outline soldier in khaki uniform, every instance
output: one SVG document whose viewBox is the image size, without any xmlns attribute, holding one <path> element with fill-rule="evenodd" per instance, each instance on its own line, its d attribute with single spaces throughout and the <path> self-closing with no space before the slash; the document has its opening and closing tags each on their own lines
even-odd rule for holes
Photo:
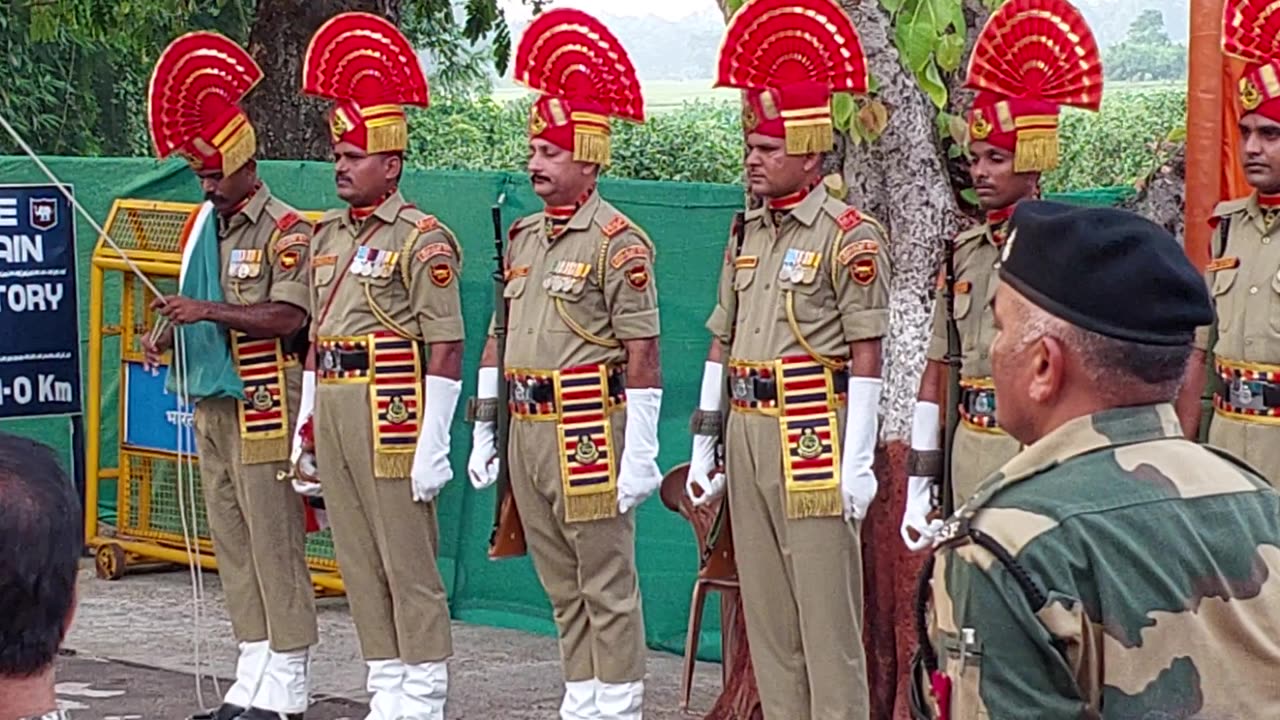
<svg viewBox="0 0 1280 720">
<path fill-rule="evenodd" d="M 308 302 L 307 279 L 310 225 L 293 209 L 274 197 L 256 175 L 254 129 L 236 103 L 262 76 L 248 53 L 220 34 L 200 32 L 182 36 L 169 45 L 157 62 L 149 93 L 151 138 L 161 158 L 177 154 L 188 160 L 216 214 L 223 302 L 179 296 L 159 297 L 151 306 L 177 326 L 209 320 L 226 329 L 231 355 L 245 388 L 245 397 L 205 396 L 195 403 L 195 431 L 206 510 L 233 631 L 241 647 L 234 681 L 217 710 L 195 716 L 214 720 L 300 718 L 308 705 L 309 648 L 317 642 L 314 594 L 305 556 L 304 505 L 277 473 L 288 468 L 290 437 L 298 415 Z M 173 326 L 143 344 L 148 363 L 156 364 L 173 343 Z M 187 365 L 199 364 L 202 358 L 187 355 Z"/>
<path fill-rule="evenodd" d="M 334 537 L 335 549 L 368 672 L 371 720 L 443 720 L 448 681 L 446 660 L 452 653 L 449 610 L 444 584 L 437 566 L 438 533 L 435 498 L 452 476 L 448 457 L 451 423 L 459 394 L 463 330 L 457 277 L 462 257 L 456 239 L 440 221 L 410 205 L 397 190 L 408 136 L 402 104 L 427 105 L 427 84 L 409 42 L 385 19 L 360 12 L 331 17 L 313 36 L 306 58 L 303 92 L 336 100 L 330 112 L 337 192 L 350 207 L 326 212 L 316 226 L 312 257 L 314 435 L 318 475 Z M 316 491 L 300 480 L 299 492 Z"/>
<path fill-rule="evenodd" d="M 887 330 L 890 266 L 885 232 L 878 222 L 830 196 L 820 182 L 822 154 L 832 148 L 831 92 L 865 92 L 866 68 L 856 30 L 834 3 L 754 0 L 734 14 L 721 49 L 719 85 L 746 89 L 747 168 L 751 192 L 765 200 L 729 238 L 715 307 L 706 325 L 714 337 L 706 364 L 688 478 L 688 493 L 699 504 L 726 489 L 750 648 L 765 717 L 793 720 L 850 720 L 869 717 L 868 692 L 862 636 L 862 584 L 860 526 L 878 486 L 872 470 L 881 386 L 881 339 Z M 813 47 L 771 41 L 790 34 L 793 23 L 804 21 L 819 5 L 831 24 L 810 37 Z M 725 472 L 715 469 L 716 436 L 721 426 L 721 388 L 727 380 L 730 410 L 724 432 Z M 780 48 L 800 54 L 805 62 L 791 63 L 769 56 Z M 767 78 L 775 67 L 789 70 L 785 76 Z M 763 75 L 773 87 L 756 85 Z"/>
<path fill-rule="evenodd" d="M 930 520 L 933 487 L 939 482 L 943 462 L 949 463 L 954 504 L 962 505 L 981 481 L 1015 455 L 1021 447 L 995 421 L 996 396 L 990 377 L 989 347 L 994 334 L 991 301 L 995 292 L 1000 250 L 1008 234 L 1008 221 L 1019 201 L 1038 198 L 1041 174 L 1058 166 L 1058 118 L 1061 104 L 1097 111 L 1102 99 L 1101 58 L 1089 27 L 1081 23 L 1082 34 L 1072 42 L 1078 51 L 1054 64 L 1035 64 L 1033 78 L 1016 74 L 1031 65 L 1006 63 L 998 44 L 1011 31 L 1022 37 L 1035 32 L 1033 16 L 996 13 L 986 22 L 970 59 L 965 87 L 979 91 L 968 117 L 970 173 L 986 222 L 959 234 L 948 251 L 953 268 L 951 291 L 954 317 L 948 317 L 946 266 L 940 274 L 927 359 L 914 416 L 908 465 L 909 485 L 901 532 L 905 544 L 913 551 L 928 547 L 941 520 Z M 949 320 L 954 319 L 961 360 L 959 388 L 947 390 L 958 393 L 959 420 L 951 447 L 940 450 L 940 407 L 942 386 L 947 377 Z M 1053 93 L 1043 94 L 1043 87 L 1053 87 Z"/>
<path fill-rule="evenodd" d="M 1211 260 L 1204 272 L 1217 310 L 1214 324 L 1201 328 L 1196 337 L 1197 353 L 1179 404 L 1179 414 L 1190 437 L 1198 435 L 1200 418 L 1198 402 L 1207 380 L 1202 370 L 1207 352 L 1212 354 L 1213 415 L 1208 421 L 1207 442 L 1238 455 L 1260 471 L 1273 484 L 1280 484 L 1280 241 L 1280 121 L 1280 90 L 1275 79 L 1280 68 L 1280 49 L 1271 30 L 1244 20 L 1256 3 L 1230 0 L 1225 9 L 1223 33 L 1226 52 L 1249 63 L 1240 84 L 1240 151 L 1246 179 L 1255 190 L 1246 197 L 1221 203 L 1214 211 L 1215 234 Z"/>
<path fill-rule="evenodd" d="M 536 570 L 552 604 L 560 640 L 565 689 L 559 716 L 565 720 L 639 720 L 642 716 L 646 644 L 635 558 L 635 510 L 659 485 L 657 425 L 662 394 L 659 349 L 659 315 L 653 271 L 654 247 L 642 230 L 598 195 L 598 169 L 609 162 L 609 116 L 643 122 L 642 98 L 632 69 L 615 37 L 593 17 L 576 10 L 556 9 L 538 15 L 522 37 L 517 53 L 515 77 L 542 94 L 531 111 L 529 173 L 546 208 L 513 224 L 506 259 L 508 318 L 504 365 L 512 415 L 507 457 L 512 492 Z M 497 388 L 497 346 L 490 338 L 481 362 L 477 414 L 469 472 L 477 489 L 495 482 L 498 468 L 494 442 Z M 560 74 L 557 62 L 586 71 Z"/>
</svg>

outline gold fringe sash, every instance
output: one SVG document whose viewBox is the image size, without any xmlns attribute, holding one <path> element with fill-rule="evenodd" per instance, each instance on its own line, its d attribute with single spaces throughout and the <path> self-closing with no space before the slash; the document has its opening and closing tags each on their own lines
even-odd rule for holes
<svg viewBox="0 0 1280 720">
<path fill-rule="evenodd" d="M 421 356 L 418 343 L 389 332 L 376 332 L 369 335 L 370 347 L 369 394 L 373 433 L 374 470 L 375 478 L 401 479 L 410 477 L 420 428 L 423 399 Z"/>
<path fill-rule="evenodd" d="M 785 129 L 785 146 L 787 155 L 804 155 L 830 151 L 834 145 L 834 131 L 830 120 L 822 121 L 784 121 Z"/>
<path fill-rule="evenodd" d="M 241 462 L 246 465 L 288 461 L 291 447 L 287 419 L 287 403 L 283 353 L 279 339 L 250 339 L 237 331 L 233 336 L 232 348 L 237 370 L 245 385 L 245 397 L 239 406 L 239 427 L 241 439 Z"/>
<path fill-rule="evenodd" d="M 1058 130 L 1052 128 L 1018 129 L 1014 156 L 1015 172 L 1043 172 L 1055 169 L 1058 165 L 1060 153 Z"/>
<path fill-rule="evenodd" d="M 566 500 L 565 522 L 577 522 L 613 518 L 617 513 L 617 470 L 608 405 L 608 368 L 604 365 L 588 365 L 559 371 L 555 374 L 556 394 L 561 406 L 560 420 L 557 427 L 561 450 L 560 456 L 561 474 Z"/>
<path fill-rule="evenodd" d="M 574 152 L 573 157 L 575 161 L 607 166 L 611 161 L 610 136 L 601 130 L 579 127 L 574 134 Z"/>
<path fill-rule="evenodd" d="M 780 359 L 777 364 L 778 394 L 780 405 L 779 425 L 782 441 L 787 514 L 790 519 L 837 516 L 843 512 L 840 484 L 840 447 L 836 413 L 837 401 L 830 372 L 819 363 L 806 357 Z"/>
</svg>

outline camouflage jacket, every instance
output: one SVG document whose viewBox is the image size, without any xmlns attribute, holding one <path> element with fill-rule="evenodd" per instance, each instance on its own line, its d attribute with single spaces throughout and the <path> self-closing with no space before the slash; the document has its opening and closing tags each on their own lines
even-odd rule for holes
<svg viewBox="0 0 1280 720">
<path fill-rule="evenodd" d="M 950 718 L 1195 718 L 1214 719 L 1276 717 L 1280 712 L 1280 686 L 1273 674 L 1280 665 L 1280 497 L 1258 474 L 1225 453 L 1184 441 L 1172 405 L 1112 409 L 1071 421 L 1026 449 L 987 480 L 947 524 L 931 565 L 932 601 L 926 624 L 938 671 L 950 681 Z"/>
</svg>

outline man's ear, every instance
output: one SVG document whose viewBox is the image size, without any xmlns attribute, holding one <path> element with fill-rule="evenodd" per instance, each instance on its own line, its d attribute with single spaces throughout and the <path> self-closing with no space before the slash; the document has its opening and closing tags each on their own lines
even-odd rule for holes
<svg viewBox="0 0 1280 720">
<path fill-rule="evenodd" d="M 1063 383 L 1067 363 L 1066 348 L 1056 337 L 1045 336 L 1036 341 L 1035 349 L 1028 358 L 1031 371 L 1031 378 L 1028 391 L 1032 399 L 1039 404 L 1052 404 L 1058 400 Z"/>
<path fill-rule="evenodd" d="M 389 180 L 394 180 L 402 174 L 403 158 L 397 154 L 390 154 L 388 157 L 386 178 Z"/>
</svg>

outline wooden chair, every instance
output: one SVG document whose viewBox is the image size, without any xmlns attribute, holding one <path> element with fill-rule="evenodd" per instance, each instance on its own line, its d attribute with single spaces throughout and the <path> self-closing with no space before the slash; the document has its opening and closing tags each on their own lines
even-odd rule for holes
<svg viewBox="0 0 1280 720">
<path fill-rule="evenodd" d="M 698 575 L 693 586 L 681 684 L 681 711 L 687 711 L 689 705 L 704 607 L 708 594 L 714 591 L 720 593 L 723 629 L 732 627 L 738 606 L 739 581 L 732 565 L 732 543 L 721 542 L 717 544 L 717 555 L 703 565 L 700 560 L 708 554 L 708 540 L 713 528 L 723 496 L 700 507 L 694 507 L 684 490 L 689 465 L 685 463 L 671 470 L 664 476 L 660 490 L 660 496 L 664 505 L 690 522 L 695 536 L 700 563 Z M 731 675 L 735 648 L 731 632 L 722 632 L 722 676 L 726 685 Z M 721 531 L 729 541 L 730 528 L 726 525 Z"/>
</svg>

